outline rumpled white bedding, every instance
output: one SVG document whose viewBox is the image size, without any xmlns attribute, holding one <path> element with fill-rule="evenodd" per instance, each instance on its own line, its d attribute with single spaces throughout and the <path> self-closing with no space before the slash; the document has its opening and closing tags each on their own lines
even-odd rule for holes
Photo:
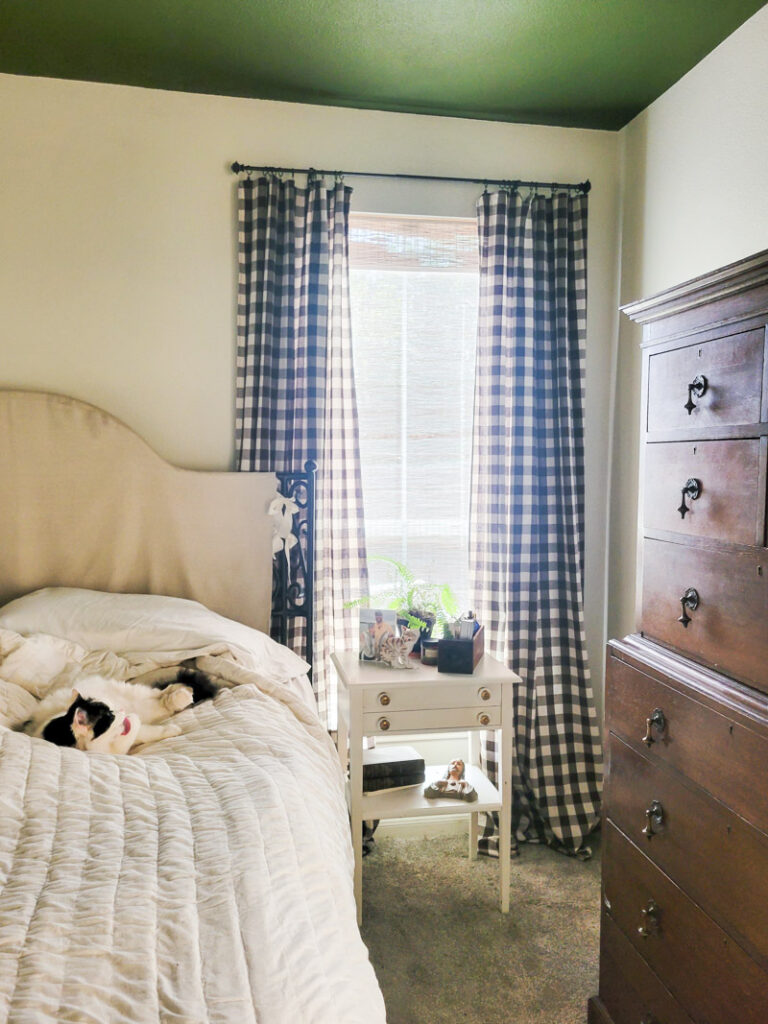
<svg viewBox="0 0 768 1024">
<path fill-rule="evenodd" d="M 290 687 L 261 676 L 242 652 L 220 643 L 213 653 L 197 653 L 196 665 L 227 683 L 214 700 L 183 711 L 176 719 L 184 734 L 124 756 L 82 753 L 0 727 L 0 1020 L 16 1024 L 172 1024 L 374 1024 L 385 1021 L 383 1000 L 356 925 L 352 881 L 352 856 L 341 772 L 333 745 L 314 711 Z M 29 637 L 0 627 L 0 713 L 6 722 L 21 719 L 55 679 L 74 679 L 83 668 L 131 679 L 148 663 L 108 649 L 93 651 L 44 633 Z"/>
</svg>

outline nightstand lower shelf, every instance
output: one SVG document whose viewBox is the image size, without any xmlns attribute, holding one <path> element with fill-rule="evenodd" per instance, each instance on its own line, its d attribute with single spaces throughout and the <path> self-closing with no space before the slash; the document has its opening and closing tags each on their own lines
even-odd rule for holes
<svg viewBox="0 0 768 1024">
<path fill-rule="evenodd" d="M 362 794 L 362 816 L 364 820 L 381 820 L 431 815 L 461 814 L 465 815 L 498 811 L 502 805 L 501 794 L 477 765 L 467 765 L 464 778 L 474 787 L 479 799 L 471 802 L 450 798 L 427 799 L 422 793 L 429 783 L 443 777 L 446 765 L 426 767 L 425 772 L 425 783 L 403 789 L 385 790 Z"/>
</svg>

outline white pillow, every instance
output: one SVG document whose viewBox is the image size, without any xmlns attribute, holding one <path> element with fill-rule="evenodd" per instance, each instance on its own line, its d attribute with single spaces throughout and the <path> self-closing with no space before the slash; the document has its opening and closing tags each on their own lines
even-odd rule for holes
<svg viewBox="0 0 768 1024">
<path fill-rule="evenodd" d="M 211 645 L 221 644 L 246 656 L 242 660 L 262 676 L 272 681 L 281 683 L 307 672 L 310 666 L 294 653 L 261 632 L 217 614 L 195 601 L 158 595 L 114 594 L 75 588 L 45 588 L 15 600 L 0 609 L 0 626 L 21 634 L 42 633 L 65 638 L 91 650 L 112 651 L 134 662 L 163 664 L 186 654 L 190 657 Z"/>
<path fill-rule="evenodd" d="M 35 633 L 25 638 L 17 632 L 0 628 L 0 679 L 20 687 L 38 699 L 45 695 L 53 681 L 59 678 L 68 669 L 82 661 L 86 654 L 85 650 L 77 644 L 57 637 L 45 636 Z"/>
<path fill-rule="evenodd" d="M 30 717 L 39 703 L 34 696 L 22 687 L 0 679 L 0 725 L 10 728 L 20 724 Z"/>
</svg>

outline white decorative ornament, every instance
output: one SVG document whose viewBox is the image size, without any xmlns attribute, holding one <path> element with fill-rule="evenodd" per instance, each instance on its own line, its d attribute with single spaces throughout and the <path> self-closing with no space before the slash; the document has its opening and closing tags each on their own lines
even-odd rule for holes
<svg viewBox="0 0 768 1024">
<path fill-rule="evenodd" d="M 268 507 L 268 513 L 273 519 L 273 532 L 272 549 L 274 554 L 284 549 L 287 555 L 291 548 L 297 544 L 297 538 L 293 532 L 293 515 L 299 512 L 299 507 L 293 499 L 277 494 Z"/>
</svg>

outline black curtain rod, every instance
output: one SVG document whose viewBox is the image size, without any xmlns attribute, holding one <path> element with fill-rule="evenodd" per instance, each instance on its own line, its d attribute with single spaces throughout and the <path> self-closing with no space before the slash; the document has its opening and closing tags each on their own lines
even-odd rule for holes
<svg viewBox="0 0 768 1024">
<path fill-rule="evenodd" d="M 547 188 L 553 191 L 574 191 L 586 194 L 591 190 L 590 180 L 578 184 L 508 179 L 485 179 L 429 175 L 388 173 L 382 172 L 357 172 L 320 170 L 313 168 L 290 168 L 247 165 L 235 161 L 231 166 L 232 173 L 253 172 L 280 174 L 310 174 L 314 176 L 339 176 L 370 177 L 412 180 L 420 180 L 478 184 L 486 186 L 503 186 L 515 188 L 525 187 L 534 188 Z"/>
</svg>

